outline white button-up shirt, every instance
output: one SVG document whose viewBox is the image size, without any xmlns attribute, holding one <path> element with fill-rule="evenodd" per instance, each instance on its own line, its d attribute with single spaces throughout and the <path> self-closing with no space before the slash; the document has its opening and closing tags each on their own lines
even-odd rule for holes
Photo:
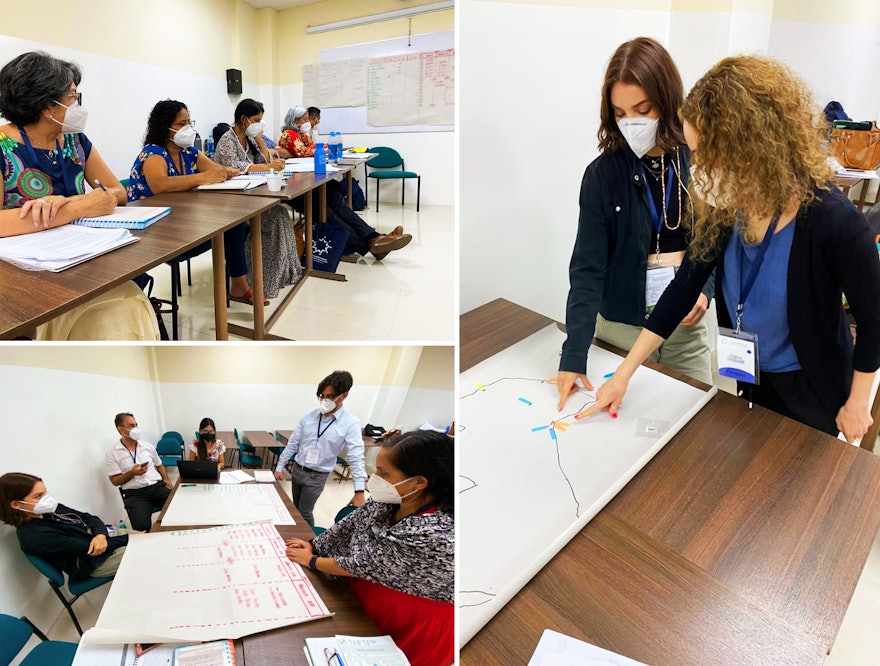
<svg viewBox="0 0 880 666">
<path fill-rule="evenodd" d="M 148 442 L 138 439 L 134 454 L 122 444 L 121 439 L 105 456 L 105 463 L 108 476 L 113 476 L 126 472 L 136 464 L 149 463 L 149 467 L 145 473 L 137 475 L 121 486 L 122 489 L 131 490 L 142 488 L 153 485 L 157 482 L 163 480 L 156 468 L 163 464 L 154 446 Z"/>
</svg>

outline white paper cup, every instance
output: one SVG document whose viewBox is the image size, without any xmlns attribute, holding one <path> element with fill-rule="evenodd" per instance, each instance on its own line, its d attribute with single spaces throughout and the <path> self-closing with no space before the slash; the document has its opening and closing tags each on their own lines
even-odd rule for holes
<svg viewBox="0 0 880 666">
<path fill-rule="evenodd" d="M 270 192 L 279 192 L 282 187 L 282 174 L 276 174 L 272 175 L 267 175 L 267 187 Z"/>
</svg>

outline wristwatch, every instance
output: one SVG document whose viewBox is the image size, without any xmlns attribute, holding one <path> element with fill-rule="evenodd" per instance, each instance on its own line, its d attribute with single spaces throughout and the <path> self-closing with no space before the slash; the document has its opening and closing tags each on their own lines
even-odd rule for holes
<svg viewBox="0 0 880 666">
<path fill-rule="evenodd" d="M 313 555 L 310 559 L 308 564 L 308 568 L 312 571 L 317 571 L 316 564 L 318 557 L 317 555 Z"/>
<path fill-rule="evenodd" d="M 361 490 L 356 490 L 355 489 L 354 494 L 364 494 L 365 491 L 363 489 Z"/>
</svg>

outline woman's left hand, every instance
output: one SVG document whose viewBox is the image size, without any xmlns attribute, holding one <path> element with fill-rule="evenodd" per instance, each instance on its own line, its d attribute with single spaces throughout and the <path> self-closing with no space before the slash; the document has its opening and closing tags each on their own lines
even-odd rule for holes
<svg viewBox="0 0 880 666">
<path fill-rule="evenodd" d="M 853 443 L 861 439 L 866 433 L 869 427 L 874 423 L 867 405 L 855 405 L 848 401 L 839 411 L 836 418 L 836 426 L 844 436 L 849 443 Z"/>
<path fill-rule="evenodd" d="M 289 559 L 301 565 L 307 566 L 311 558 L 314 553 L 314 549 L 312 543 L 295 538 L 287 541 L 286 555 Z"/>
<path fill-rule="evenodd" d="M 48 196 L 26 201 L 21 208 L 20 217 L 23 219 L 30 214 L 32 216 L 34 227 L 47 229 L 56 216 L 61 207 L 67 204 L 70 200 L 64 196 L 58 195 L 56 196 Z"/>
<path fill-rule="evenodd" d="M 100 533 L 91 540 L 87 554 L 91 556 L 99 556 L 105 552 L 108 544 L 106 536 Z"/>
<path fill-rule="evenodd" d="M 705 294 L 701 293 L 698 298 L 695 305 L 690 312 L 680 323 L 680 325 L 687 326 L 692 326 L 698 324 L 706 313 L 709 304 L 708 299 Z"/>
</svg>

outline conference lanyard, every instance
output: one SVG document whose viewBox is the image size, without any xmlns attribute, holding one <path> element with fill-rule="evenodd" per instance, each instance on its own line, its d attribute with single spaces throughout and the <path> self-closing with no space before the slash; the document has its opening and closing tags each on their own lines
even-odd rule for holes
<svg viewBox="0 0 880 666">
<path fill-rule="evenodd" d="M 317 440 L 320 440 L 320 438 L 335 421 L 336 417 L 334 416 L 329 420 L 327 425 L 325 426 L 323 432 L 321 429 L 321 423 L 323 415 L 319 414 L 318 430 L 317 435 Z"/>
<path fill-rule="evenodd" d="M 64 196 L 72 196 L 78 193 L 71 187 L 69 180 L 69 175 L 65 167 L 63 159 L 62 149 L 58 139 L 56 138 L 55 142 L 58 159 L 58 163 L 61 169 L 61 173 L 64 184 L 65 190 Z M 38 157 L 23 127 L 19 125 L 18 128 L 35 166 L 39 165 Z"/>
<path fill-rule="evenodd" d="M 758 250 L 748 275 L 743 283 L 743 269 L 745 262 L 745 251 L 744 244 L 740 238 L 739 257 L 740 285 L 740 294 L 736 310 L 736 333 L 741 333 L 741 324 L 744 305 L 753 286 L 761 267 L 766 253 L 772 240 L 781 212 L 777 211 L 771 220 L 766 232 L 763 240 Z"/>
<path fill-rule="evenodd" d="M 646 172 L 642 163 L 638 160 L 638 166 L 645 184 L 648 203 L 654 229 L 659 236 L 663 221 L 658 213 L 654 200 L 653 194 L 648 183 Z M 673 174 L 673 169 L 671 161 L 666 171 L 668 175 L 668 187 L 666 188 L 665 209 L 668 210 L 671 198 Z"/>
<path fill-rule="evenodd" d="M 134 451 L 135 452 L 132 452 L 125 447 L 127 451 L 132 458 L 133 462 L 133 464 L 137 464 L 136 458 L 137 454 L 137 440 Z"/>
</svg>

